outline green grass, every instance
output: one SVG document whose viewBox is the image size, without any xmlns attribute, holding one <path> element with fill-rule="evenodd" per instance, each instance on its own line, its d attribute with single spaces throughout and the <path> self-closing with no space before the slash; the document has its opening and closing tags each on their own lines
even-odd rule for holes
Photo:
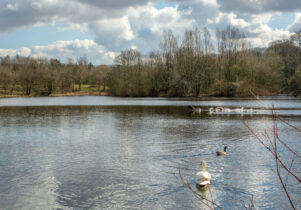
<svg viewBox="0 0 301 210">
<path fill-rule="evenodd" d="M 87 84 L 83 84 L 82 86 L 81 84 L 81 90 L 82 94 L 88 93 L 87 94 L 87 95 L 92 94 L 105 94 L 109 92 L 109 88 L 107 87 L 106 86 L 106 91 L 103 91 L 103 87 L 102 85 L 98 91 L 98 88 L 95 86 Z M 24 95 L 24 91 L 22 90 L 21 85 L 17 84 L 14 86 L 14 90 L 12 95 L 19 96 L 20 96 Z M 6 95 L 3 88 L 0 83 L 0 97 L 10 96 L 10 90 L 6 90 Z M 79 85 L 77 84 L 75 84 L 74 87 L 75 92 L 78 92 Z M 63 93 L 59 91 L 56 91 L 52 93 L 55 94 L 63 94 Z M 34 94 L 34 91 L 33 91 L 31 95 Z"/>
<path fill-rule="evenodd" d="M 99 91 L 97 87 L 95 86 L 90 85 L 86 84 L 82 84 L 84 85 L 81 85 L 81 91 L 88 92 L 97 92 Z M 79 89 L 79 85 L 77 84 L 75 84 L 74 87 L 75 90 L 78 90 Z M 104 87 L 102 86 L 100 86 L 100 91 L 102 92 Z M 109 90 L 107 86 L 106 88 L 106 92 Z"/>
</svg>

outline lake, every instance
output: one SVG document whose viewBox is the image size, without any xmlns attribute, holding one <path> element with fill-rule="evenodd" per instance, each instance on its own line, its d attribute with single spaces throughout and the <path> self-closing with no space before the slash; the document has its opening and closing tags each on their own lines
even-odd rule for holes
<svg viewBox="0 0 301 210">
<path fill-rule="evenodd" d="M 206 98 L 202 99 L 156 98 L 128 98 L 85 96 L 71 97 L 0 98 L 0 209 L 195 209 L 199 207 L 206 208 L 182 182 L 180 174 L 196 192 L 195 175 L 201 168 L 200 164 L 203 159 L 207 162 L 207 170 L 212 176 L 211 185 L 208 191 L 199 193 L 215 202 L 225 209 L 241 209 L 250 204 L 252 198 L 257 209 L 289 209 L 290 205 L 277 176 L 274 158 L 243 124 L 243 120 L 262 137 L 268 135 L 272 138 L 273 121 L 271 110 L 274 105 L 277 115 L 282 119 L 277 121 L 278 136 L 301 155 L 301 133 L 287 123 L 301 129 L 301 99 L 292 97 L 265 97 L 258 100 L 247 98 Z M 300 183 L 290 177 L 287 181 L 287 186 L 294 202 L 301 199 Z M 232 111 L 244 106 L 245 111 L 241 113 L 236 112 L 209 114 L 207 109 L 219 106 L 229 107 Z M 278 149 L 281 159 L 289 165 L 293 155 L 280 145 Z M 301 160 L 296 157 L 290 169 L 301 177 Z M 189 113 L 188 104 L 202 108 L 202 113 Z M 228 145 L 227 156 L 215 156 L 215 150 L 221 150 Z M 300 201 L 296 207 L 301 208 Z M 284 179 L 287 174 L 283 172 Z"/>
</svg>

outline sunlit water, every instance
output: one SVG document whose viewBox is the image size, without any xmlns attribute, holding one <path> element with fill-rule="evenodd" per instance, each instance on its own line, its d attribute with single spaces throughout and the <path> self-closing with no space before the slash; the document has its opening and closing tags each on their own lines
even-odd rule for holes
<svg viewBox="0 0 301 210">
<path fill-rule="evenodd" d="M 257 209 L 290 209 L 289 203 L 278 179 L 273 156 L 260 144 L 243 124 L 242 119 L 262 137 L 267 133 L 272 137 L 271 130 L 273 123 L 270 109 L 274 106 L 281 119 L 301 129 L 301 99 L 282 97 L 257 100 L 241 99 L 210 99 L 198 100 L 194 99 L 134 98 L 88 97 L 47 97 L 43 98 L 22 98 L 0 99 L 0 209 L 51 209 L 55 208 L 98 209 L 194 209 L 198 207 L 206 208 L 183 183 L 178 170 L 194 191 L 195 173 L 201 170 L 200 162 L 205 159 L 208 165 L 207 169 L 212 175 L 211 188 L 202 194 L 215 202 L 225 209 L 240 209 L 249 205 L 252 196 Z M 277 121 L 279 137 L 301 154 L 301 133 L 281 121 Z M 254 112 L 218 114 L 209 115 L 207 111 L 211 107 L 226 106 L 234 109 L 243 106 L 247 109 L 253 108 Z M 300 184 L 290 177 L 287 186 L 294 201 L 301 200 Z M 293 155 L 279 145 L 280 156 L 289 165 Z M 301 159 L 295 158 L 292 169 L 300 178 L 301 172 Z M 189 113 L 188 104 L 203 108 L 201 114 Z M 215 151 L 223 149 L 224 144 L 228 146 L 227 156 L 219 157 L 215 156 Z M 301 209 L 300 202 L 296 206 Z"/>
</svg>

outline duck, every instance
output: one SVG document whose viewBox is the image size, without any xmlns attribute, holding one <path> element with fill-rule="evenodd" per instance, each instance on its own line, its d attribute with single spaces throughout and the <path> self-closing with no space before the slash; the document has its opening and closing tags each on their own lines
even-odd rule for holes
<svg viewBox="0 0 301 210">
<path fill-rule="evenodd" d="M 196 184 L 200 187 L 205 187 L 205 186 L 210 184 L 211 176 L 211 174 L 210 173 L 206 171 L 206 167 L 207 165 L 205 161 L 203 160 L 202 160 L 200 165 L 202 166 L 202 170 L 196 174 L 197 179 Z"/>
<path fill-rule="evenodd" d="M 214 111 L 214 108 L 212 107 L 210 108 L 209 109 L 209 115 L 212 115 Z"/>
<path fill-rule="evenodd" d="M 193 106 L 188 106 L 188 108 L 192 111 L 190 112 L 197 113 L 201 113 L 202 109 L 201 111 L 201 108 L 197 108 Z"/>
<path fill-rule="evenodd" d="M 216 151 L 217 156 L 224 155 L 228 154 L 226 152 L 227 146 L 225 146 L 223 151 Z"/>
</svg>

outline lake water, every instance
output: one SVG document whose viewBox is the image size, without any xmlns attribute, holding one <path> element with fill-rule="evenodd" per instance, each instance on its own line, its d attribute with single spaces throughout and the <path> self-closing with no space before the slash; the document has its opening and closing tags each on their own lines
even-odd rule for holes
<svg viewBox="0 0 301 210">
<path fill-rule="evenodd" d="M 286 125 L 283 120 L 301 129 L 301 99 L 286 97 L 269 97 L 258 100 L 217 98 L 193 99 L 141 98 L 125 98 L 82 96 L 80 97 L 56 97 L 0 99 L 0 209 L 147 209 L 195 209 L 199 207 L 206 208 L 183 183 L 178 170 L 191 187 L 198 192 L 194 184 L 196 172 L 201 170 L 201 160 L 207 161 L 207 170 L 212 176 L 210 189 L 199 193 L 215 202 L 225 209 L 241 209 L 248 205 L 252 196 L 256 209 L 290 209 L 289 203 L 278 179 L 273 156 L 260 144 L 243 124 L 242 119 L 262 137 L 267 134 L 272 137 L 273 122 L 270 109 L 274 106 L 277 114 L 283 121 L 277 120 L 279 137 L 300 154 L 301 150 L 301 133 L 293 127 Z M 246 111 L 242 113 L 234 112 L 208 115 L 208 108 L 217 106 L 225 106 L 234 109 L 244 106 Z M 300 183 L 289 177 L 287 185 L 293 200 L 297 201 L 301 199 Z M 289 165 L 293 155 L 279 144 L 278 149 L 281 159 Z M 300 178 L 301 174 L 301 160 L 296 157 L 291 168 Z M 189 113 L 188 104 L 203 108 L 201 114 Z M 215 150 L 222 150 L 225 145 L 228 145 L 227 155 L 220 157 L 215 156 Z M 301 208 L 300 201 L 296 207 Z"/>
</svg>

